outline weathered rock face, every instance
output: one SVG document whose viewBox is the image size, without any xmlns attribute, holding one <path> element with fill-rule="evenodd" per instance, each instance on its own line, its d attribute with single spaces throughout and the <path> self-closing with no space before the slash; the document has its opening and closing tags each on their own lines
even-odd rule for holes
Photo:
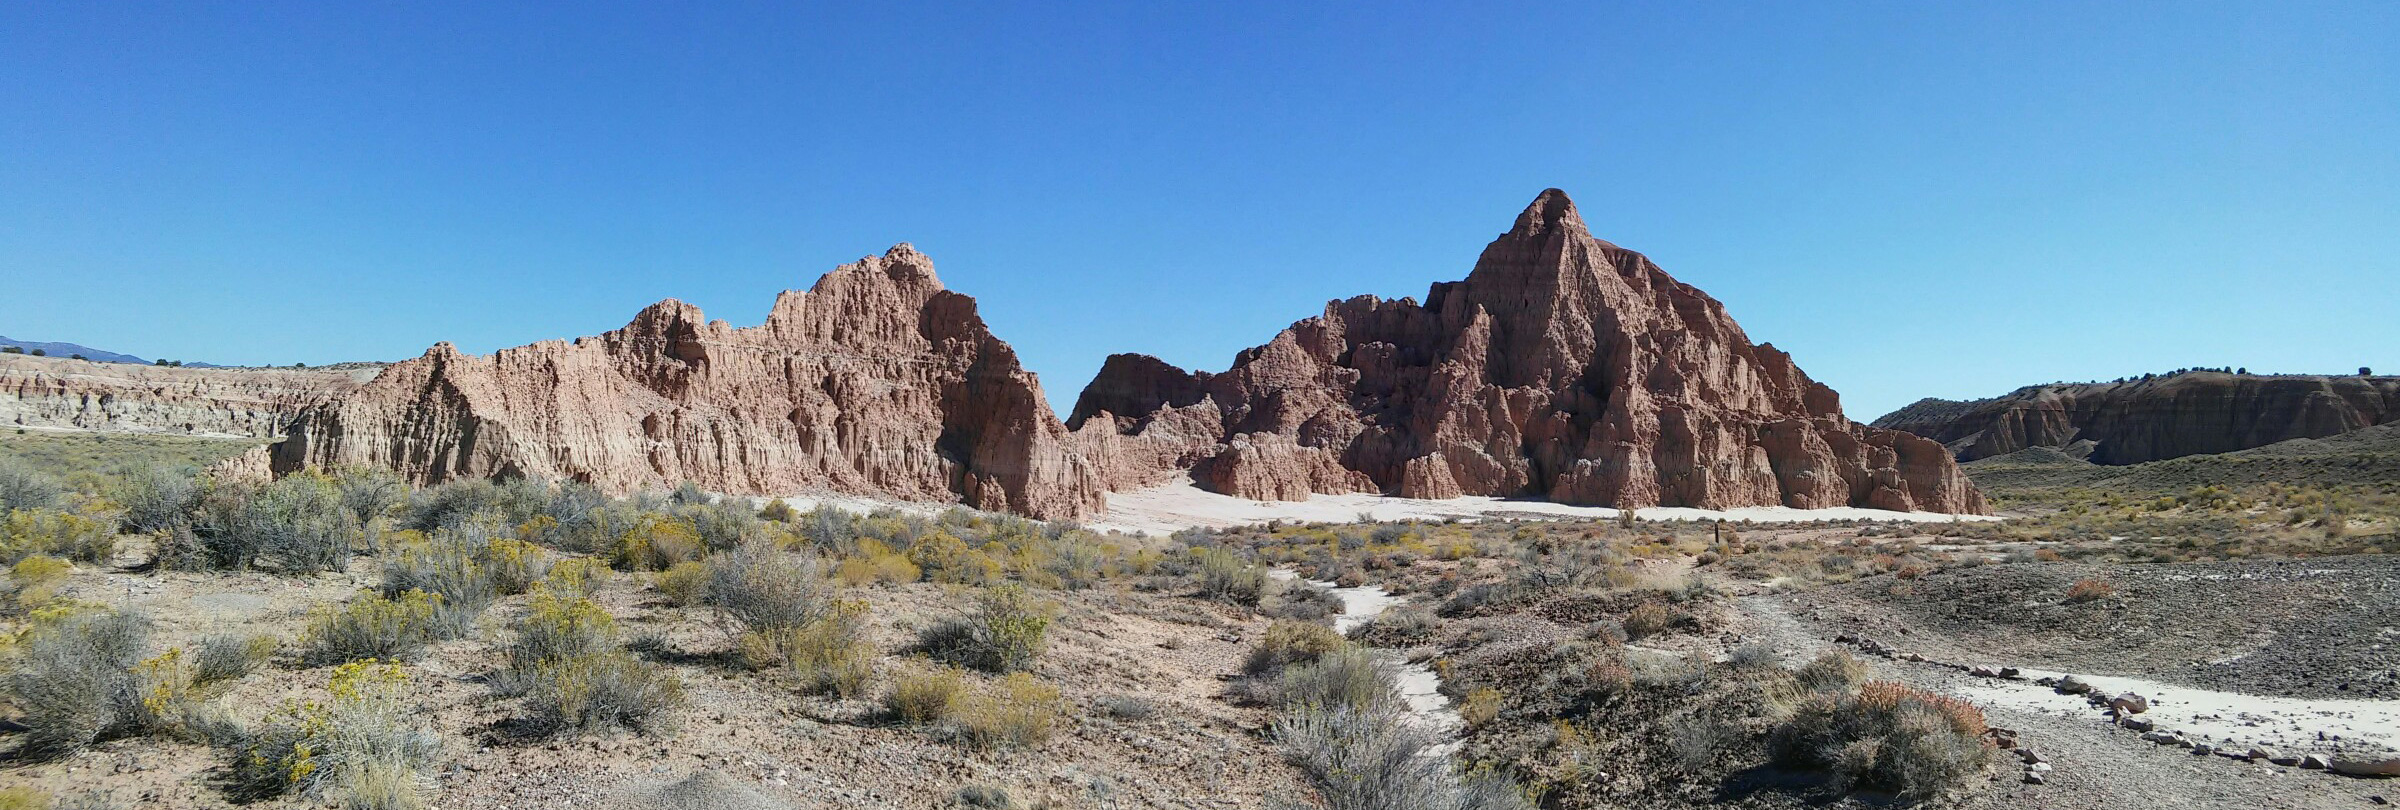
<svg viewBox="0 0 2400 810">
<path fill-rule="evenodd" d="M 354 390 L 383 367 L 379 364 L 347 364 L 326 369 L 192 368 L 94 362 L 66 358 L 0 354 L 0 423 L 23 427 L 269 438 L 280 434 L 303 410 Z"/>
<path fill-rule="evenodd" d="M 1715 300 L 1671 278 L 1643 256 L 1591 237 L 1566 195 L 1550 189 L 1520 215 L 1512 229 L 1487 247 L 1466 281 L 1434 285 L 1424 303 L 1367 296 L 1329 303 L 1323 315 L 1296 323 L 1265 345 L 1243 351 L 1223 374 L 1184 372 L 1145 356 L 1113 356 L 1083 395 L 1071 419 L 1078 441 L 1120 487 L 1150 483 L 1186 468 L 1201 487 L 1252 499 L 1298 499 L 1312 492 L 1378 491 L 1407 497 L 1518 496 L 1597 505 L 1723 507 L 1765 505 L 1983 512 L 1985 503 L 1940 445 L 1908 434 L 1864 427 L 1842 417 L 1835 392 L 1805 376 L 1782 351 L 1751 343 Z"/>
<path fill-rule="evenodd" d="M 971 298 L 943 289 L 927 257 L 903 245 L 826 274 L 809 292 L 784 292 L 762 326 L 741 328 L 704 320 L 699 309 L 670 299 L 643 310 L 627 327 L 595 337 L 538 343 L 482 356 L 465 356 L 446 343 L 391 368 L 351 396 L 308 412 L 273 452 L 276 473 L 314 465 L 371 464 L 394 468 L 421 485 L 460 477 L 531 476 L 588 482 L 614 494 L 692 482 L 714 492 L 783 495 L 818 489 L 920 501 L 947 501 L 1047 518 L 1083 515 L 1103 503 L 1099 471 L 1065 444 L 1065 431 L 1011 348 L 988 332 Z"/>
<path fill-rule="evenodd" d="M 2003 396 L 1970 402 L 1923 400 L 1875 420 L 1874 426 L 1911 432 L 1943 443 L 1963 462 L 2035 447 L 2063 448 L 2101 464 L 2132 464 L 2191 455 L 2231 452 L 2298 438 L 2318 438 L 2400 420 L 2400 377 L 2259 375 L 2199 371 L 2121 382 L 2030 386 Z"/>
</svg>

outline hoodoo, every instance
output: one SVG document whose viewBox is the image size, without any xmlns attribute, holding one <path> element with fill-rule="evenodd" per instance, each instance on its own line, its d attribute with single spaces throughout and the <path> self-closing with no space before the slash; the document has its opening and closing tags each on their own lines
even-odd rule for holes
<svg viewBox="0 0 2400 810">
<path fill-rule="evenodd" d="M 1363 296 L 1329 303 L 1322 315 L 1295 323 L 1264 345 L 1243 351 L 1225 373 L 1187 372 L 1138 354 L 1113 356 L 1083 393 L 1070 419 L 1078 440 L 1119 486 L 1158 481 L 1184 469 L 1204 488 L 1249 499 L 1298 499 L 1315 492 L 1371 491 L 1416 498 L 1483 495 L 1633 507 L 1844 506 L 1967 513 L 1985 512 L 1985 502 L 1940 444 L 1908 433 L 1867 427 L 1843 417 L 1835 391 L 1808 378 L 1783 351 L 1750 341 L 1715 299 L 1669 276 L 1642 255 L 1594 238 L 1563 191 L 1546 190 L 1484 251 L 1465 281 L 1433 285 L 1423 303 Z"/>
<path fill-rule="evenodd" d="M 622 329 L 591 338 L 536 343 L 483 356 L 467 356 L 446 343 L 392 367 L 349 396 L 306 412 L 272 453 L 277 474 L 311 466 L 366 464 L 390 467 L 419 485 L 462 477 L 519 475 L 588 482 L 614 494 L 691 482 L 718 492 L 780 495 L 819 490 L 919 501 L 953 501 L 984 509 L 1058 519 L 1086 514 L 1102 505 L 1102 484 L 1092 465 L 1065 445 L 1066 432 L 1012 349 L 988 330 L 970 297 L 943 289 L 928 258 L 905 244 L 834 270 L 807 292 L 784 292 L 762 326 L 738 328 L 704 320 L 698 308 L 670 299 L 646 308 Z"/>
</svg>

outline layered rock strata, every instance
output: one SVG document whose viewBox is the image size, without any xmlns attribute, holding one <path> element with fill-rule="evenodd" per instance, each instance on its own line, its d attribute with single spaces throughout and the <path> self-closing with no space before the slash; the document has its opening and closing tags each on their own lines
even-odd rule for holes
<svg viewBox="0 0 2400 810">
<path fill-rule="evenodd" d="M 1875 426 L 1911 432 L 1943 443 L 1963 462 L 2039 447 L 2059 448 L 2101 464 L 2133 464 L 2192 455 L 2232 452 L 2299 438 L 2320 438 L 2400 420 L 2400 376 L 2266 375 L 2195 371 L 2117 382 L 2030 386 L 2000 397 L 1973 401 L 1923 400 L 1875 420 Z"/>
<path fill-rule="evenodd" d="M 302 411 L 357 389 L 383 366 L 379 364 L 351 364 L 323 369 L 167 367 L 0 353 L 0 424 L 31 428 L 269 438 L 280 435 Z"/>
<path fill-rule="evenodd" d="M 1059 519 L 1087 514 L 1102 506 L 1103 482 L 1091 462 L 1067 446 L 1065 430 L 1011 348 L 988 331 L 971 298 L 943 289 L 928 258 L 905 244 L 829 272 L 810 291 L 782 293 L 764 325 L 740 328 L 704 319 L 698 308 L 671 299 L 649 306 L 621 330 L 571 341 L 548 341 L 474 357 L 441 343 L 419 358 L 396 364 L 355 393 L 306 413 L 271 453 L 277 474 L 311 466 L 370 464 L 393 468 L 420 485 L 476 476 L 531 476 L 588 482 L 615 494 L 688 482 L 723 493 L 782 495 L 821 490 L 915 501 L 953 501 L 977 508 Z"/>
<path fill-rule="evenodd" d="M 1907 433 L 1866 427 L 1844 418 L 1834 391 L 1810 379 L 1772 345 L 1752 344 L 1715 299 L 1670 277 L 1642 255 L 1592 237 L 1565 193 L 1544 191 L 1482 255 L 1465 281 L 1433 285 L 1424 303 L 1364 296 L 1329 303 L 1322 315 L 1295 323 L 1264 345 L 1243 351 L 1223 373 L 1187 372 L 1138 354 L 1111 357 L 1069 418 L 1078 442 L 1119 485 L 1155 482 L 1185 469 L 1202 488 L 1247 498 L 1291 500 L 1316 492 L 1378 492 L 1419 499 L 1482 495 L 1632 507 L 1847 506 L 1967 513 L 1985 512 L 1984 501 L 1940 444 Z"/>
</svg>

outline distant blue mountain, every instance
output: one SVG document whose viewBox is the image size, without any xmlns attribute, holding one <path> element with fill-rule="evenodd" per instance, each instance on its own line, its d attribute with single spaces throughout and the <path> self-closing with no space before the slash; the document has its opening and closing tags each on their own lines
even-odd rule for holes
<svg viewBox="0 0 2400 810">
<path fill-rule="evenodd" d="M 85 359 L 100 362 L 110 362 L 148 364 L 148 360 L 136 356 L 99 350 L 73 343 L 26 341 L 0 336 L 0 347 L 16 347 L 29 354 L 38 350 L 48 356 L 65 358 L 79 355 Z"/>
</svg>

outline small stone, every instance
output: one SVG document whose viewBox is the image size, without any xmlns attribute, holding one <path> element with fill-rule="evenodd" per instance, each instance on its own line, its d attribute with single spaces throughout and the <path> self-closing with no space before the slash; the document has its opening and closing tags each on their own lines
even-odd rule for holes
<svg viewBox="0 0 2400 810">
<path fill-rule="evenodd" d="M 2059 679 L 2055 688 L 2059 692 L 2069 694 L 2085 694 L 2092 691 L 2092 686 L 2075 675 L 2068 675 Z"/>
<path fill-rule="evenodd" d="M 2023 783 L 2033 785 L 2044 785 L 2046 781 L 2044 774 L 2028 772 L 2023 777 Z"/>
<path fill-rule="evenodd" d="M 2045 762 L 2038 762 L 2027 766 L 2028 772 L 2043 773 L 2047 773 L 2053 771 L 2054 767 L 2051 763 Z"/>
<path fill-rule="evenodd" d="M 2247 758 L 2254 761 L 2271 761 L 2277 757 L 2277 752 L 2273 749 L 2261 746 L 2253 746 L 2246 754 Z"/>
<path fill-rule="evenodd" d="M 2400 756 L 2377 759 L 2343 758 L 2337 756 L 2329 765 L 2330 770 L 2348 775 L 2367 777 L 2400 777 Z"/>
<path fill-rule="evenodd" d="M 2299 768 L 2311 770 L 2324 770 L 2328 769 L 2330 762 L 2328 758 L 2320 754 L 2309 754 L 2302 758 L 2299 764 Z"/>
<path fill-rule="evenodd" d="M 2129 717 L 2118 720 L 2120 725 L 2130 730 L 2138 732 L 2149 732 L 2154 728 L 2154 724 L 2150 721 L 2142 719 Z"/>
<path fill-rule="evenodd" d="M 2110 702 L 2110 706 L 2123 714 L 2138 714 L 2148 711 L 2150 707 L 2150 701 L 2144 696 L 2130 692 L 2118 694 Z"/>
<path fill-rule="evenodd" d="M 2043 763 L 2047 760 L 2032 749 L 2017 749 L 2018 756 L 2023 763 L 2030 765 Z"/>
</svg>

